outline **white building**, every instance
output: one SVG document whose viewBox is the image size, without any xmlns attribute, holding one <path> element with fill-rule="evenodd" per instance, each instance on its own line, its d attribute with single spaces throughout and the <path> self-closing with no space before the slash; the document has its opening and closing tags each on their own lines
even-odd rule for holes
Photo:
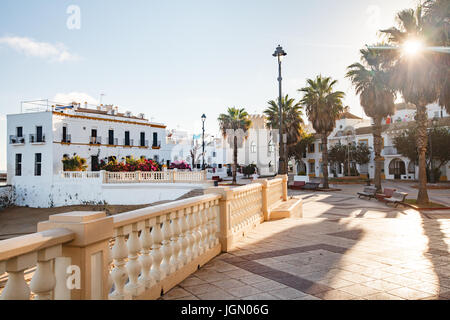
<svg viewBox="0 0 450 320">
<path fill-rule="evenodd" d="M 394 115 L 383 120 L 382 133 L 382 151 L 381 155 L 384 160 L 382 171 L 382 179 L 398 179 L 409 180 L 418 179 L 418 166 L 407 158 L 399 154 L 393 143 L 394 137 L 407 129 L 415 126 L 415 107 L 410 105 L 402 104 L 398 104 Z M 363 176 L 367 176 L 367 172 L 373 179 L 375 171 L 374 156 L 373 148 L 374 144 L 371 124 L 371 120 L 362 119 L 347 112 L 340 119 L 336 121 L 336 126 L 332 133 L 328 136 L 328 148 L 338 143 L 345 145 L 352 143 L 366 143 L 372 150 L 371 161 L 367 164 L 362 166 L 356 165 L 358 172 Z M 310 145 L 302 161 L 298 161 L 294 167 L 294 174 L 305 174 L 311 177 L 323 177 L 322 160 L 322 149 L 320 136 L 317 135 L 314 144 Z M 439 119 L 439 126 L 450 127 L 450 115 L 448 114 L 437 105 L 434 104 L 427 107 L 428 117 L 430 120 L 434 118 Z M 343 166 L 329 166 L 329 174 L 331 178 L 336 172 L 336 176 L 341 177 L 345 175 Z M 440 179 L 446 182 L 450 177 L 450 163 L 442 167 Z"/>
<path fill-rule="evenodd" d="M 242 166 L 253 164 L 257 166 L 259 175 L 273 175 L 277 173 L 278 169 L 278 142 L 276 134 L 266 127 L 266 121 L 264 115 L 250 115 L 251 125 L 242 144 L 238 148 L 238 164 Z M 209 167 L 209 176 L 215 175 L 226 176 L 233 162 L 233 150 L 231 137 L 224 138 L 221 131 L 214 136 L 207 134 L 205 136 L 205 165 Z M 202 152 L 202 138 L 200 134 L 191 134 L 186 131 L 180 130 L 168 130 L 167 147 L 172 156 L 171 161 L 184 160 L 193 165 L 191 150 L 195 150 L 195 168 L 200 169 L 203 161 Z"/>
<path fill-rule="evenodd" d="M 53 106 L 43 111 L 29 112 L 7 115 L 7 135 L 9 139 L 7 147 L 7 183 L 15 187 L 18 198 L 38 197 L 40 192 L 47 197 L 45 189 L 50 187 L 63 169 L 62 159 L 65 155 L 70 156 L 77 155 L 87 160 L 88 171 L 99 171 L 99 164 L 102 160 L 107 161 L 113 158 L 121 161 L 128 157 L 153 159 L 163 162 L 171 158 L 166 146 L 166 126 L 160 123 L 149 122 L 142 113 L 135 117 L 129 112 L 119 113 L 118 108 L 111 105 L 90 107 L 86 104 L 82 106 L 74 103 L 68 106 Z M 42 199 L 43 203 L 49 199 Z"/>
</svg>

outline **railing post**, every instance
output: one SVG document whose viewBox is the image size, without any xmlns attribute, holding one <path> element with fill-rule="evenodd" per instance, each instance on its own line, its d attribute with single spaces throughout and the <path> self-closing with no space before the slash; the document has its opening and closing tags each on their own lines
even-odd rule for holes
<svg viewBox="0 0 450 320">
<path fill-rule="evenodd" d="M 48 221 L 38 223 L 38 232 L 56 228 L 65 228 L 71 230 L 75 233 L 75 239 L 69 243 L 63 245 L 62 250 L 63 257 L 70 258 L 70 266 L 75 267 L 64 271 L 69 272 L 68 276 L 72 276 L 71 272 L 74 270 L 73 277 L 80 277 L 80 288 L 74 287 L 69 294 L 72 300 L 108 299 L 109 289 L 109 241 L 113 235 L 113 217 L 107 217 L 105 212 L 87 212 L 70 212 L 61 214 L 51 215 Z M 76 271 L 78 266 L 80 273 L 79 276 Z"/>
<path fill-rule="evenodd" d="M 260 183 L 262 186 L 262 210 L 264 217 L 264 221 L 269 221 L 269 214 L 268 195 L 268 183 L 267 179 L 256 179 L 251 183 Z"/>
<path fill-rule="evenodd" d="M 282 183 L 282 197 L 283 201 L 287 201 L 288 199 L 288 187 L 287 189 L 288 176 L 286 175 L 277 175 L 277 178 L 281 178 L 283 180 Z"/>
<path fill-rule="evenodd" d="M 107 183 L 108 181 L 107 171 L 103 170 L 101 170 L 100 173 L 102 183 Z"/>
<path fill-rule="evenodd" d="M 233 195 L 233 191 L 228 187 L 212 187 L 205 190 L 205 194 L 217 194 L 221 195 L 219 202 L 219 235 L 218 237 L 221 244 L 222 252 L 227 252 L 231 248 L 233 240 L 233 236 L 231 228 L 231 202 Z"/>
<path fill-rule="evenodd" d="M 203 170 L 203 181 L 206 181 L 207 179 L 207 170 Z"/>
</svg>

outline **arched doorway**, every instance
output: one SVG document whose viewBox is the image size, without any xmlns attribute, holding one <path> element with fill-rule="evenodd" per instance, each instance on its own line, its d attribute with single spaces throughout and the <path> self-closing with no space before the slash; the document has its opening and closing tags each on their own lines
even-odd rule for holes
<svg viewBox="0 0 450 320">
<path fill-rule="evenodd" d="M 305 175 L 306 177 L 307 171 L 306 164 L 302 161 L 297 161 L 297 175 Z"/>
<path fill-rule="evenodd" d="M 398 158 L 396 158 L 392 160 L 389 165 L 389 175 L 394 175 L 394 179 L 401 179 L 401 175 L 405 175 L 406 173 L 406 169 L 405 162 L 402 160 Z"/>
</svg>

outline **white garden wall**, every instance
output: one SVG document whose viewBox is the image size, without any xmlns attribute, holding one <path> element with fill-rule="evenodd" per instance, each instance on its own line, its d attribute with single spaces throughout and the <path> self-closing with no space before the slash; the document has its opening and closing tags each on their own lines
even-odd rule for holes
<svg viewBox="0 0 450 320">
<path fill-rule="evenodd" d="M 135 205 L 148 204 L 159 201 L 166 200 L 174 200 L 194 189 L 204 188 L 210 184 L 174 183 L 136 183 L 106 184 L 102 183 L 101 179 L 59 179 L 55 178 L 52 183 L 47 185 L 15 183 L 15 204 L 19 206 L 40 207 L 44 208 L 84 204 L 100 204 L 105 203 L 113 205 Z"/>
</svg>

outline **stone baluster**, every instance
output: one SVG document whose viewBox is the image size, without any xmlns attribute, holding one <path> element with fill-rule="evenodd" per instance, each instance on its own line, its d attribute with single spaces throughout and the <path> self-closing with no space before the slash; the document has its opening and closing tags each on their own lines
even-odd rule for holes
<svg viewBox="0 0 450 320">
<path fill-rule="evenodd" d="M 187 258 L 186 251 L 188 246 L 187 231 L 187 225 L 185 215 L 185 209 L 182 209 L 177 212 L 179 224 L 180 231 L 178 239 L 179 243 L 180 249 L 178 257 L 178 261 L 179 261 L 181 266 L 185 265 L 187 262 Z"/>
<path fill-rule="evenodd" d="M 164 273 L 166 276 L 174 272 L 173 268 L 175 267 L 170 264 L 170 259 L 173 253 L 173 251 L 170 240 L 171 236 L 170 218 L 167 214 L 163 219 L 162 233 L 163 239 L 161 248 L 163 257 L 160 268 Z"/>
<path fill-rule="evenodd" d="M 214 215 L 217 206 L 216 201 L 212 201 L 211 204 L 208 219 L 209 236 L 208 241 L 208 247 L 212 249 L 215 244 L 215 235 L 214 226 L 215 222 L 214 218 L 215 214 Z"/>
<path fill-rule="evenodd" d="M 131 231 L 129 235 L 127 243 L 128 253 L 128 261 L 126 265 L 127 270 L 129 278 L 129 282 L 126 284 L 125 289 L 132 294 L 133 297 L 137 297 L 142 293 L 144 289 L 142 284 L 137 280 L 141 272 L 141 264 L 139 260 L 139 253 L 141 249 L 141 246 L 138 234 L 139 232 L 138 223 L 133 223 L 131 226 Z"/>
<path fill-rule="evenodd" d="M 4 288 L 0 297 L 1 300 L 30 300 L 30 289 L 24 278 L 24 271 L 30 267 L 35 265 L 37 260 L 37 252 L 33 252 L 10 259 L 6 263 L 6 271 L 8 274 L 8 279 L 5 288 Z"/>
<path fill-rule="evenodd" d="M 213 224 L 213 233 L 212 231 L 213 239 L 213 244 L 214 246 L 218 244 L 219 243 L 219 239 L 217 235 L 217 234 L 219 227 L 217 221 L 218 223 L 218 218 L 220 215 L 220 204 L 219 200 L 215 200 L 215 204 L 213 212 L 212 220 Z"/>
<path fill-rule="evenodd" d="M 114 230 L 114 245 L 112 249 L 112 254 L 114 267 L 111 273 L 111 277 L 114 283 L 114 291 L 109 295 L 109 299 L 114 300 L 120 300 L 131 299 L 131 294 L 125 289 L 125 285 L 128 278 L 128 274 L 126 266 L 126 260 L 128 257 L 128 252 L 124 231 L 122 226 Z"/>
<path fill-rule="evenodd" d="M 62 254 L 62 245 L 52 247 L 41 250 L 38 252 L 37 267 L 36 271 L 34 274 L 30 283 L 30 287 L 31 291 L 35 294 L 35 300 L 50 300 L 53 298 L 52 294 L 56 284 L 56 278 L 54 272 L 54 259 Z"/>
<path fill-rule="evenodd" d="M 209 245 L 208 241 L 209 237 L 209 225 L 208 227 L 209 221 L 210 203 L 208 202 L 206 203 L 205 204 L 204 209 L 202 213 L 203 219 L 202 232 L 203 236 L 203 240 L 202 244 L 204 248 L 205 252 L 206 251 L 209 249 Z"/>
<path fill-rule="evenodd" d="M 154 225 L 151 232 L 153 242 L 152 247 L 151 255 L 153 259 L 153 263 L 151 267 L 150 273 L 153 278 L 158 282 L 162 280 L 162 279 L 166 277 L 166 273 L 161 268 L 162 258 L 163 260 L 162 250 L 161 246 L 162 246 L 163 237 L 161 227 L 162 222 L 164 217 L 157 217 Z"/>
<path fill-rule="evenodd" d="M 156 284 L 155 280 L 152 276 L 150 272 L 152 266 L 153 260 L 151 253 L 152 243 L 153 245 L 153 240 L 151 234 L 150 235 L 151 222 L 148 218 L 145 222 L 144 228 L 141 231 L 140 240 L 142 249 L 141 254 L 139 258 L 142 268 L 141 274 L 138 280 L 145 288 L 149 288 Z"/>
<path fill-rule="evenodd" d="M 198 206 L 194 206 L 190 215 L 190 225 L 191 229 L 190 230 L 192 238 L 192 248 L 193 258 L 195 258 L 200 255 L 199 254 L 198 239 L 198 234 L 196 229 L 197 227 L 197 213 L 199 209 L 199 207 Z"/>
<path fill-rule="evenodd" d="M 203 239 L 202 227 L 203 221 L 202 216 L 202 212 L 204 209 L 204 205 L 202 204 L 199 205 L 199 210 L 195 213 L 196 219 L 196 232 L 197 236 L 196 239 L 198 250 L 198 255 L 202 255 L 204 253 L 204 249 L 202 241 Z"/>
<path fill-rule="evenodd" d="M 173 212 L 170 214 L 171 220 L 171 225 L 170 223 L 171 231 L 171 236 L 170 238 L 172 250 L 173 251 L 170 260 L 170 266 L 174 266 L 174 270 L 176 270 L 180 269 L 183 265 L 183 263 L 179 261 L 179 256 L 181 249 L 181 247 L 179 241 L 179 236 L 181 232 L 179 224 L 179 218 L 177 212 Z"/>
<path fill-rule="evenodd" d="M 193 234 L 193 224 L 192 217 L 193 207 L 191 207 L 186 209 L 185 221 L 186 223 L 186 238 L 187 242 L 186 255 L 187 259 L 186 262 L 188 263 L 194 259 L 195 255 L 194 248 L 195 238 Z"/>
</svg>

